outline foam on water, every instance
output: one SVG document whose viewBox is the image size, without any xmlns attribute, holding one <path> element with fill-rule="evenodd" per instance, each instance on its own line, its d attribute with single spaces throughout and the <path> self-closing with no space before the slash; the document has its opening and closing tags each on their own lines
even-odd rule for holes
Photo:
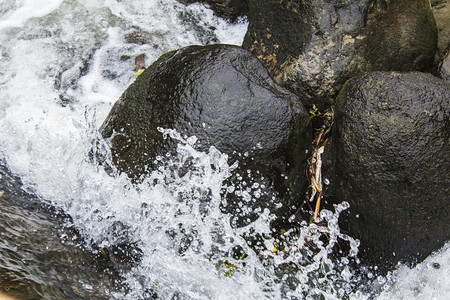
<svg viewBox="0 0 450 300">
<path fill-rule="evenodd" d="M 69 214 L 74 224 L 88 242 L 104 248 L 123 243 L 136 244 L 140 263 L 122 270 L 130 289 L 117 297 L 133 299 L 156 292 L 164 298 L 175 296 L 185 299 L 251 299 L 291 297 L 312 298 L 321 295 L 327 299 L 347 297 L 364 300 L 369 296 L 360 292 L 350 293 L 357 281 L 349 266 L 357 253 L 357 241 L 340 233 L 337 224 L 339 213 L 348 207 L 345 203 L 335 207 L 335 212 L 323 210 L 320 216 L 329 226 L 306 225 L 297 232 L 284 233 L 291 245 L 285 253 L 273 251 L 273 241 L 269 238 L 263 241 L 266 249 L 257 254 L 249 247 L 243 236 L 247 231 L 269 236 L 271 214 L 265 210 L 257 221 L 243 228 L 232 228 L 227 215 L 219 211 L 227 190 L 226 181 L 238 162 L 229 161 L 227 155 L 212 147 L 206 153 L 195 149 L 195 137 L 184 137 L 169 129 L 161 129 L 162 133 L 178 142 L 177 152 L 158 158 L 161 166 L 136 187 L 123 175 L 111 176 L 88 158 L 88 151 L 96 144 L 108 154 L 108 143 L 99 138 L 97 131 L 112 105 L 134 78 L 134 57 L 144 52 L 148 64 L 167 51 L 193 44 L 224 43 L 241 44 L 247 25 L 245 21 L 232 25 L 218 18 L 204 5 L 194 4 L 186 7 L 174 0 L 136 0 L 132 1 L 94 0 L 67 0 L 25 1 L 5 1 L 0 4 L 0 159 L 6 162 L 11 171 L 20 176 L 26 188 Z M 436 275 L 448 277 L 450 250 L 448 246 L 412 271 L 404 267 L 389 278 L 380 278 L 381 284 L 388 283 L 379 298 L 386 299 L 404 294 L 419 299 L 430 296 L 439 299 L 441 294 L 449 291 L 449 284 L 443 280 L 437 285 Z M 350 252 L 331 261 L 329 255 L 338 240 L 349 243 Z M 293 271 L 279 274 L 279 266 L 294 266 Z M 307 243 L 317 246 L 316 250 L 308 250 Z M 325 234 L 330 238 L 325 244 L 322 238 Z M 237 248 L 244 256 L 235 254 Z"/>
<path fill-rule="evenodd" d="M 383 290 L 377 299 L 383 300 L 394 299 L 448 299 L 450 294 L 450 285 L 448 279 L 450 275 L 450 243 L 447 243 L 442 249 L 432 254 L 424 261 L 412 269 L 405 266 L 400 266 L 398 270 L 390 274 L 385 278 L 378 279 L 383 285 Z"/>
<path fill-rule="evenodd" d="M 20 8 L 15 9 L 12 13 L 7 15 L 5 19 L 0 22 L 0 30 L 10 27 L 20 27 L 24 25 L 29 19 L 36 17 L 42 17 L 50 13 L 59 7 L 59 5 L 64 1 L 60 0 L 44 0 L 40 1 L 28 0 L 23 1 L 16 1 Z"/>
</svg>

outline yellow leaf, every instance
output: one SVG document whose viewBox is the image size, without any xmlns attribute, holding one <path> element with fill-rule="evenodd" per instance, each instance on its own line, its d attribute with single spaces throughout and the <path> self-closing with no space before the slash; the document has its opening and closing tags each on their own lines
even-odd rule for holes
<svg viewBox="0 0 450 300">
<path fill-rule="evenodd" d="M 134 76 L 137 78 L 137 77 L 143 73 L 145 69 L 141 69 L 137 71 Z"/>
</svg>

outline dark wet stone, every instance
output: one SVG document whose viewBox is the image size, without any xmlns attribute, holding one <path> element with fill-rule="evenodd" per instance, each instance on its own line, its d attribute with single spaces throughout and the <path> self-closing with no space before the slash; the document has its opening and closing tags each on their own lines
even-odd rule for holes
<svg viewBox="0 0 450 300">
<path fill-rule="evenodd" d="M 151 44 L 153 39 L 152 34 L 136 26 L 132 26 L 129 32 L 124 37 L 126 42 L 129 43 L 137 44 L 142 45 L 147 44 Z"/>
<path fill-rule="evenodd" d="M 434 250 L 439 249 L 450 237 L 450 185 L 450 163 L 448 159 L 450 131 L 450 84 L 431 75 L 417 72 L 402 73 L 390 72 L 375 72 L 349 80 L 337 100 L 332 146 L 335 173 L 332 192 L 338 201 L 348 201 L 350 205 L 349 213 L 343 220 L 341 228 L 348 231 L 350 235 L 361 240 L 360 250 L 365 261 L 374 263 L 385 270 L 399 262 L 413 263 L 424 259 Z"/>
<path fill-rule="evenodd" d="M 238 190 L 251 188 L 244 183 L 256 183 L 264 187 L 259 198 L 251 194 L 252 200 L 245 203 L 233 193 L 228 194 L 228 204 L 224 209 L 238 218 L 237 223 L 242 224 L 254 220 L 258 215 L 255 209 L 276 206 L 272 198 L 276 193 L 283 201 L 282 210 L 292 211 L 294 203 L 301 202 L 306 182 L 304 171 L 307 156 L 305 152 L 311 145 L 311 125 L 308 114 L 297 97 L 274 83 L 260 62 L 247 51 L 237 46 L 221 45 L 206 46 L 192 46 L 165 54 L 142 73 L 134 83 L 127 89 L 113 108 L 101 128 L 102 135 L 106 138 L 116 134 L 111 138 L 113 161 L 119 171 L 127 173 L 135 181 L 158 166 L 155 157 L 174 150 L 176 144 L 170 139 L 164 139 L 157 127 L 176 129 L 180 134 L 198 137 L 197 149 L 208 150 L 211 145 L 229 156 L 229 164 L 238 160 L 240 165 L 228 182 Z M 243 207 L 251 208 L 247 213 Z"/>
<path fill-rule="evenodd" d="M 241 17 L 245 16 L 248 12 L 248 5 L 247 0 L 178 0 L 182 3 L 187 4 L 196 3 L 196 2 L 208 4 L 217 16 L 230 20 L 232 22 L 236 22 L 240 16 Z"/>
<path fill-rule="evenodd" d="M 324 107 L 332 104 L 337 93 L 348 79 L 363 72 L 378 70 L 423 70 L 431 66 L 433 62 L 437 39 L 436 27 L 428 0 L 401 0 L 388 2 L 381 0 L 334 1 L 327 0 L 309 1 L 294 0 L 288 1 L 265 0 L 249 0 L 249 27 L 242 46 L 252 51 L 263 63 L 276 82 L 289 89 L 303 98 L 307 106 L 314 104 L 319 107 Z"/>
</svg>

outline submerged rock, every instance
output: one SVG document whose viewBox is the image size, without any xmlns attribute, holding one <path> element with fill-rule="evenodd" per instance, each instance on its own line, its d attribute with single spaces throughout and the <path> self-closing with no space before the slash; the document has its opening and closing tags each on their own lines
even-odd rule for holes
<svg viewBox="0 0 450 300">
<path fill-rule="evenodd" d="M 335 1 L 322 0 L 316 1 L 301 1 L 249 0 L 249 27 L 242 46 L 252 51 L 263 63 L 276 82 L 304 98 L 307 106 L 315 105 L 321 107 L 333 104 L 334 98 L 347 79 L 364 71 L 383 70 L 396 70 L 400 71 L 421 70 L 429 67 L 433 62 L 437 39 L 436 27 L 428 0 L 408 0 L 386 1 L 381 0 Z"/>
<path fill-rule="evenodd" d="M 24 191 L 20 179 L 12 175 L 8 169 L 0 163 L 0 299 L 4 299 L 1 293 L 5 293 L 18 299 L 109 299 L 111 294 L 119 292 L 125 285 L 120 282 L 121 278 L 111 261 L 88 250 L 80 234 L 67 226 L 71 221 L 69 216 L 51 206 L 43 204 L 41 199 Z"/>
<path fill-rule="evenodd" d="M 450 239 L 450 185 L 450 162 L 448 158 L 450 151 L 450 84 L 428 74 L 416 72 L 405 73 L 383 72 L 375 72 L 350 80 L 345 86 L 337 100 L 332 148 L 335 173 L 333 193 L 339 201 L 345 200 L 350 203 L 349 213 L 341 227 L 354 237 L 360 239 L 363 259 L 389 269 L 398 262 L 413 262 L 423 259 Z"/>
<path fill-rule="evenodd" d="M 239 17 L 245 16 L 248 12 L 248 5 L 247 0 L 178 0 L 182 3 L 189 4 L 198 2 L 208 4 L 217 16 L 230 20 L 232 22 L 236 22 Z"/>
<path fill-rule="evenodd" d="M 175 129 L 183 135 L 198 137 L 197 149 L 206 150 L 211 146 L 229 155 L 229 163 L 239 160 L 239 166 L 230 179 L 229 185 L 236 189 L 228 194 L 228 202 L 224 210 L 233 214 L 237 226 L 253 221 L 265 207 L 273 209 L 277 205 L 271 198 L 276 194 L 286 201 L 281 204 L 281 211 L 292 211 L 294 203 L 300 202 L 306 183 L 304 172 L 307 156 L 306 152 L 311 142 L 311 126 L 309 116 L 297 97 L 274 83 L 260 62 L 248 51 L 236 46 L 224 45 L 206 46 L 192 46 L 165 54 L 142 73 L 124 93 L 114 106 L 101 128 L 102 136 L 111 139 L 113 162 L 120 172 L 124 172 L 136 181 L 159 165 L 155 158 L 174 150 L 175 142 L 164 138 L 158 127 Z M 250 183 L 258 185 L 260 193 L 245 193 Z M 247 197 L 237 197 L 236 191 L 241 189 Z M 288 213 L 278 214 L 289 217 Z"/>
</svg>

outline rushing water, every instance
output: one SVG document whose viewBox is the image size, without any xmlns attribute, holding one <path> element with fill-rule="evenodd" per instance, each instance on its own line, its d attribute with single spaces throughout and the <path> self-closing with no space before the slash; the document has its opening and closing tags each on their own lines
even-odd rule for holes
<svg viewBox="0 0 450 300">
<path fill-rule="evenodd" d="M 332 211 L 321 211 L 321 219 L 328 221 L 328 227 L 306 226 L 291 236 L 289 254 L 274 250 L 273 240 L 263 240 L 267 250 L 255 253 L 243 237 L 250 230 L 269 235 L 270 212 L 263 212 L 258 220 L 246 227 L 238 229 L 230 226 L 229 218 L 219 210 L 224 193 L 234 189 L 223 184 L 238 162 L 229 161 L 227 155 L 212 147 L 206 153 L 195 149 L 195 137 L 184 137 L 169 129 L 161 129 L 162 133 L 180 143 L 176 155 L 159 157 L 160 165 L 141 185 L 133 186 L 124 175 L 111 176 L 89 158 L 88 152 L 95 144 L 108 154 L 108 143 L 99 138 L 97 129 L 120 94 L 134 79 L 134 58 L 144 52 L 147 65 L 167 51 L 194 44 L 224 43 L 241 44 L 247 25 L 244 19 L 236 24 L 229 24 L 213 15 L 211 11 L 202 5 L 185 6 L 173 0 L 42 0 L 0 1 L 0 289 L 25 298 L 70 299 L 80 298 L 151 299 L 157 297 L 164 299 L 304 299 L 374 298 L 385 299 L 446 299 L 450 292 L 450 246 L 445 247 L 412 270 L 404 266 L 394 273 L 376 279 L 368 286 L 360 286 L 360 272 L 354 272 L 358 242 L 340 233 L 337 224 L 339 213 L 348 207 L 344 202 Z M 330 257 L 337 240 L 346 242 L 350 250 L 339 257 Z M 256 197 L 259 188 L 247 183 L 250 188 L 240 191 L 243 197 Z M 187 160 L 191 161 L 189 169 L 179 172 Z M 326 232 L 328 242 L 322 241 Z"/>
</svg>

